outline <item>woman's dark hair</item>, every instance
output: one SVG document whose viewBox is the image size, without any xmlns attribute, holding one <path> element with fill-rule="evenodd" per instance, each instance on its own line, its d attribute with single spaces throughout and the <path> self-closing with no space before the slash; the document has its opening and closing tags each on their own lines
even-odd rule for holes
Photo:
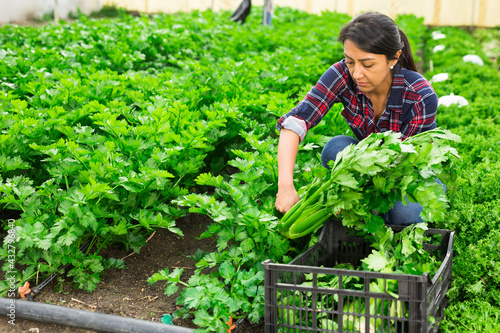
<svg viewBox="0 0 500 333">
<path fill-rule="evenodd" d="M 389 17 L 383 14 L 374 12 L 366 12 L 355 17 L 342 28 L 339 35 L 338 40 L 343 43 L 347 40 L 351 41 L 362 50 L 369 53 L 382 54 L 386 56 L 388 60 L 392 60 L 396 59 L 396 51 L 403 50 L 397 62 L 401 67 L 415 71 L 417 70 L 411 51 L 409 42 L 405 34 L 399 28 L 395 22 Z"/>
</svg>

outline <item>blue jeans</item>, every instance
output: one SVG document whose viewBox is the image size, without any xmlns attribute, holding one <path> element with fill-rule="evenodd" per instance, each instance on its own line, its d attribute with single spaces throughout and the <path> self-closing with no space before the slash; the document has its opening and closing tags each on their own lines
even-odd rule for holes
<svg viewBox="0 0 500 333">
<path fill-rule="evenodd" d="M 423 222 L 420 216 L 423 207 L 418 203 L 409 202 L 407 198 L 408 205 L 404 205 L 402 201 L 396 202 L 392 209 L 383 216 L 386 224 L 399 225 L 408 225 Z M 359 141 L 352 137 L 344 135 L 341 135 L 331 138 L 324 147 L 321 154 L 321 160 L 322 166 L 329 168 L 328 161 L 335 160 L 338 153 L 348 146 L 352 144 L 356 145 Z M 444 186 L 445 191 L 446 193 L 446 186 L 437 178 L 436 182 Z"/>
</svg>

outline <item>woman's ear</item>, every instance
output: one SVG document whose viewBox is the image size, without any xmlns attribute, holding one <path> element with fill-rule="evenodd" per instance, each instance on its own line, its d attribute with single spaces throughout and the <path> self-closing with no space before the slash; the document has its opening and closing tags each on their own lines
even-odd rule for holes
<svg viewBox="0 0 500 333">
<path fill-rule="evenodd" d="M 391 70 L 395 64 L 396 65 L 399 60 L 400 55 L 401 57 L 402 51 L 403 50 L 398 50 L 395 55 L 394 63 L 391 64 Z"/>
<path fill-rule="evenodd" d="M 395 55 L 396 59 L 396 63 L 395 64 L 397 63 L 402 53 L 402 50 L 398 50 Z"/>
</svg>

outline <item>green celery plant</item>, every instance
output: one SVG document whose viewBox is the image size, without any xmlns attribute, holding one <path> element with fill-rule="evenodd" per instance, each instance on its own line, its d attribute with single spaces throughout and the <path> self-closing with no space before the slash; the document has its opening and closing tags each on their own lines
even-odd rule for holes
<svg viewBox="0 0 500 333">
<path fill-rule="evenodd" d="M 412 137 L 402 142 L 399 138 L 400 134 L 388 132 L 371 135 L 357 144 L 349 146 L 338 155 L 336 161 L 331 163 L 331 172 L 321 172 L 314 182 L 298 191 L 302 197 L 298 203 L 284 215 L 279 224 L 279 229 L 282 234 L 291 239 L 301 237 L 314 231 L 332 215 L 339 216 L 345 225 L 374 234 L 378 233 L 384 222 L 380 214 L 386 213 L 398 199 L 407 202 L 406 197 L 413 202 L 419 202 L 423 205 L 422 218 L 426 221 L 444 219 L 447 203 L 443 188 L 435 182 L 436 177 L 446 178 L 447 165 L 451 164 L 453 158 L 458 156 L 455 149 L 445 143 L 449 141 L 460 141 L 459 137 L 446 130 L 436 129 Z"/>
</svg>

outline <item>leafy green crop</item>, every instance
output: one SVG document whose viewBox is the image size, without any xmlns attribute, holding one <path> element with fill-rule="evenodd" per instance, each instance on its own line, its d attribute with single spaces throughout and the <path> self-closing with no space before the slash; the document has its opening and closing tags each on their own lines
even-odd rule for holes
<svg viewBox="0 0 500 333">
<path fill-rule="evenodd" d="M 250 143 L 244 138 L 252 129 L 257 137 L 263 133 L 275 137 L 274 125 L 283 108 L 292 108 L 305 86 L 310 86 L 331 63 L 340 59 L 341 44 L 331 37 L 349 17 L 345 15 L 310 16 L 285 8 L 276 20 L 275 34 L 262 26 L 259 17 L 252 17 L 244 27 L 227 21 L 227 12 L 196 12 L 179 15 L 163 15 L 134 17 L 121 13 L 118 19 L 93 19 L 81 14 L 75 21 L 33 27 L 5 26 L 0 29 L 0 110 L 0 216 L 16 216 L 17 284 L 21 284 L 37 275 L 42 278 L 69 264 L 67 272 L 77 287 L 92 291 L 105 268 L 123 267 L 123 262 L 100 257 L 101 249 L 108 246 L 123 246 L 138 252 L 154 228 L 166 228 L 173 232 L 182 233 L 174 221 L 188 211 L 171 201 L 178 196 L 203 191 L 221 174 L 227 174 L 227 161 L 240 154 L 246 159 L 245 150 L 259 142 Z M 276 238 L 269 227 L 256 225 L 247 232 L 253 236 L 244 244 L 245 256 L 253 241 L 263 249 L 278 248 Z M 310 139 L 306 155 L 312 156 L 325 137 L 319 134 Z M 239 231 L 233 235 L 225 234 L 228 244 L 244 235 Z M 207 184 L 203 184 L 201 173 L 212 171 L 214 179 L 206 177 Z M 308 42 L 296 43 L 297 28 L 300 34 Z M 318 22 L 327 28 L 321 32 L 312 29 Z M 0 255 L 7 259 L 7 242 Z M 79 249 L 88 242 L 90 246 L 83 252 Z M 256 218 L 252 211 L 244 220 Z M 7 286 L 4 280 L 0 288 L 4 292 Z M 4 264 L 3 270 L 11 270 L 9 264 Z M 261 253 L 254 263 L 266 256 Z"/>
<path fill-rule="evenodd" d="M 398 201 L 407 202 L 407 198 L 412 202 L 418 202 L 424 207 L 421 216 L 426 221 L 443 221 L 447 206 L 443 188 L 435 182 L 436 177 L 448 178 L 446 165 L 451 165 L 449 159 L 457 156 L 456 150 L 448 145 L 445 140 L 459 142 L 460 138 L 447 131 L 436 129 L 416 135 L 402 142 L 397 133 L 372 134 L 356 145 L 352 145 L 343 150 L 331 165 L 331 171 L 318 174 L 314 182 L 298 191 L 302 198 L 281 220 L 278 227 L 281 233 L 290 239 L 301 237 L 315 230 L 332 215 L 339 215 L 345 225 L 377 235 L 380 231 L 384 236 L 387 230 L 380 230 L 384 222 L 381 215 L 386 213 Z"/>
<path fill-rule="evenodd" d="M 177 302 L 183 307 L 176 315 L 181 316 L 195 315 L 195 323 L 209 331 L 226 332 L 229 317 L 236 318 L 245 316 L 256 323 L 264 314 L 264 298 L 262 261 L 270 257 L 280 259 L 287 255 L 290 247 L 288 241 L 275 232 L 278 220 L 274 213 L 274 196 L 277 190 L 275 180 L 277 176 L 275 146 L 274 139 L 261 140 L 254 134 L 243 134 L 254 149 L 250 152 L 239 150 L 232 151 L 237 156 L 227 163 L 239 170 L 226 180 L 221 176 L 202 174 L 197 178 L 198 185 L 209 186 L 214 189 L 214 195 L 198 194 L 188 194 L 175 201 L 180 205 L 190 207 L 190 211 L 209 215 L 215 221 L 201 237 L 217 237 L 217 252 L 199 253 L 195 256 L 197 269 L 181 292 Z M 180 280 L 176 277 L 183 272 L 179 271 L 169 273 L 167 269 L 154 275 L 147 280 L 151 283 L 166 280 L 166 293 L 170 294 L 176 291 Z"/>
<path fill-rule="evenodd" d="M 435 27 L 428 32 L 428 41 L 424 50 L 425 64 L 433 63 L 433 70 L 427 73 L 429 78 L 438 73 L 449 73 L 449 80 L 434 83 L 433 86 L 439 96 L 453 94 L 464 96 L 470 104 L 464 107 L 453 105 L 447 107 L 439 106 L 437 120 L 440 125 L 461 136 L 462 142 L 454 145 L 462 158 L 456 165 L 457 180 L 449 184 L 448 193 L 450 208 L 447 219 L 435 225 L 440 228 L 455 230 L 452 288 L 448 292 L 450 303 L 440 327 L 443 332 L 465 331 L 469 332 L 496 331 L 498 326 L 498 311 L 500 304 L 497 268 L 500 255 L 497 250 L 498 232 L 500 224 L 499 205 L 500 188 L 498 182 L 500 142 L 500 113 L 497 106 L 500 101 L 500 78 L 497 67 L 486 55 L 487 51 L 477 39 L 479 32 L 472 35 L 466 31 L 455 27 Z M 484 66 L 464 62 L 462 58 L 468 54 L 475 54 L 482 58 Z M 438 30 L 446 35 L 445 39 L 431 40 L 430 33 Z M 445 45 L 445 50 L 437 52 L 431 51 L 438 44 Z M 479 40 L 487 47 L 488 39 L 480 36 Z"/>
<path fill-rule="evenodd" d="M 316 240 L 316 235 L 292 241 L 275 232 L 279 218 L 273 208 L 276 191 L 276 120 L 296 104 L 331 64 L 342 58 L 342 45 L 336 41 L 337 30 L 350 19 L 347 15 L 326 12 L 316 16 L 287 8 L 277 8 L 272 27 L 262 27 L 260 15 L 255 10 L 243 26 L 230 21 L 228 12 L 203 12 L 133 17 L 121 12 L 117 18 L 94 19 L 80 13 L 75 21 L 32 27 L 5 25 L 0 30 L 0 217 L 16 215 L 17 284 L 56 272 L 63 264 L 70 263 L 67 272 L 77 287 L 92 291 L 105 268 L 124 267 L 123 262 L 99 255 L 105 246 L 122 246 L 138 251 L 151 231 L 160 227 L 179 233 L 183 229 L 174 222 L 189 209 L 209 215 L 215 221 L 202 236 L 217 239 L 217 252 L 196 254 L 198 269 L 185 287 L 178 278 L 180 271 L 164 270 L 150 280 L 166 280 L 168 294 L 179 286 L 181 315 L 195 314 L 195 322 L 203 329 L 224 332 L 228 318 L 247 316 L 257 322 L 263 315 L 261 260 L 270 259 L 286 263 Z M 415 56 L 422 56 L 425 69 L 433 59 L 434 70 L 427 75 L 449 70 L 451 80 L 432 84 L 439 96 L 452 92 L 466 96 L 472 103 L 465 109 L 439 107 L 438 124 L 461 136 L 463 141 L 454 145 L 462 159 L 452 167 L 458 179 L 447 184 L 450 209 L 443 222 L 430 222 L 435 226 L 456 230 L 454 285 L 449 294 L 452 302 L 444 328 L 460 327 L 459 302 L 466 300 L 489 311 L 476 327 L 491 327 L 499 304 L 494 266 L 499 259 L 495 251 L 482 255 L 495 240 L 499 223 L 497 174 L 499 150 L 498 75 L 488 62 L 480 69 L 461 64 L 460 58 L 467 52 L 484 55 L 470 35 L 454 28 L 443 30 L 452 41 L 443 54 L 430 52 L 437 43 L 419 18 L 407 15 L 395 19 L 410 39 Z M 296 163 L 295 180 L 301 188 L 323 173 L 317 158 L 321 148 L 332 135 L 352 133 L 340 115 L 340 106 L 335 106 L 321 123 L 306 136 Z M 0 257 L 9 258 L 5 240 Z M 88 241 L 92 244 L 83 253 L 79 248 Z M 480 297 L 488 300 L 488 307 L 478 301 Z M 0 282 L 0 290 L 6 290 L 6 282 Z M 393 246 L 394 256 L 402 249 Z"/>
<path fill-rule="evenodd" d="M 107 242 L 120 242 L 138 251 L 141 245 L 145 244 L 145 231 L 160 227 L 182 234 L 175 226 L 175 219 L 183 214 L 178 208 L 168 205 L 169 200 L 187 192 L 186 185 L 190 185 L 190 175 L 198 173 L 204 166 L 204 157 L 212 148 L 213 137 L 209 134 L 226 123 L 226 111 L 212 109 L 196 112 L 189 112 L 186 106 L 159 98 L 140 113 L 117 103 L 113 104 L 115 112 L 98 103 L 90 104 L 77 112 L 68 113 L 56 106 L 16 136 L 17 125 L 5 131 L 2 155 L 10 169 L 2 169 L 2 179 L 0 183 L 0 202 L 5 209 L 22 211 L 21 216 L 17 223 L 19 265 L 33 265 L 44 256 L 43 251 L 50 251 L 50 261 L 45 265 L 35 265 L 43 272 L 54 273 L 60 264 L 72 263 L 73 267 L 69 272 L 82 289 L 92 290 L 98 280 L 97 275 L 103 269 L 93 266 L 83 267 L 85 255 L 77 250 L 88 238 L 95 247 L 94 257 Z M 23 109 L 16 113 L 8 113 L 2 120 L 3 124 L 13 122 L 22 126 L 33 121 L 32 115 L 33 109 L 26 109 L 26 102 Z M 7 161 L 9 149 L 16 157 Z M 18 169 L 28 169 L 28 173 L 19 173 Z M 6 108 L 12 108 L 14 103 L 5 103 Z M 14 154 L 22 148 L 26 154 Z M 30 169 L 28 161 L 33 161 Z"/>
</svg>

